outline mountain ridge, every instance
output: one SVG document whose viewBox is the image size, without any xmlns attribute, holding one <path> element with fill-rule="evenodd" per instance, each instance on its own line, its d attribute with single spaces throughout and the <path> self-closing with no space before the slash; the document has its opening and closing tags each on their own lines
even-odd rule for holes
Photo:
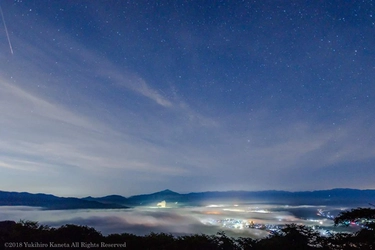
<svg viewBox="0 0 375 250">
<path fill-rule="evenodd" d="M 143 194 L 126 197 L 119 195 L 109 195 L 101 197 L 94 197 L 90 196 L 82 198 L 68 197 L 60 197 L 50 194 L 39 193 L 35 194 L 24 192 L 16 192 L 0 191 L 0 206 L 27 206 L 40 207 L 44 209 L 121 209 L 130 207 L 156 204 L 164 200 L 169 203 L 182 204 L 201 205 L 210 202 L 217 202 L 221 201 L 228 202 L 247 202 L 254 203 L 261 202 L 283 204 L 321 204 L 324 202 L 326 204 L 367 204 L 375 201 L 375 189 L 369 189 L 335 188 L 327 190 L 299 191 L 265 190 L 263 191 L 217 191 L 195 192 L 181 194 L 168 189 L 153 193 L 147 194 Z"/>
<path fill-rule="evenodd" d="M 44 209 L 62 210 L 69 209 L 91 209 L 126 208 L 128 207 L 117 204 L 108 204 L 102 203 L 95 201 L 84 200 L 79 198 L 71 197 L 60 197 L 49 194 L 40 193 L 34 194 L 26 192 L 14 192 L 0 191 L 0 206 L 25 206 L 40 207 Z"/>
</svg>

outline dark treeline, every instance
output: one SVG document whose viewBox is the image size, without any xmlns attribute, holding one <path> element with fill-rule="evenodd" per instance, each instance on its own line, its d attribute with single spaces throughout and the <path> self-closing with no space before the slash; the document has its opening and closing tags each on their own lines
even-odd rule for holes
<svg viewBox="0 0 375 250">
<path fill-rule="evenodd" d="M 54 228 L 29 221 L 21 221 L 17 223 L 12 221 L 6 221 L 0 222 L 0 249 L 40 249 L 44 248 L 63 249 L 71 248 L 78 249 L 140 249 L 145 250 L 149 249 L 182 250 L 198 249 L 207 250 L 226 249 L 230 250 L 269 249 L 285 250 L 295 249 L 308 250 L 317 249 L 324 250 L 375 249 L 375 209 L 369 208 L 359 208 L 341 213 L 335 220 L 335 225 L 342 226 L 351 222 L 359 222 L 363 226 L 361 230 L 354 234 L 342 233 L 337 233 L 322 237 L 318 232 L 307 226 L 292 224 L 286 225 L 286 227 L 279 232 L 273 234 L 266 238 L 256 240 L 249 238 L 236 238 L 228 237 L 224 232 L 220 232 L 215 235 L 209 235 L 201 234 L 181 236 L 173 236 L 172 234 L 158 233 L 153 233 L 143 236 L 139 236 L 127 233 L 119 234 L 112 234 L 105 236 L 91 227 L 75 225 L 65 225 L 58 228 Z"/>
</svg>

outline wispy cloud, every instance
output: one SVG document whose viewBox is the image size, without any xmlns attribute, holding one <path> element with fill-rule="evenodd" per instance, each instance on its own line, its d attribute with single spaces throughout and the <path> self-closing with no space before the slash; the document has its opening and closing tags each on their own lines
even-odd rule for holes
<svg viewBox="0 0 375 250">
<path fill-rule="evenodd" d="M 165 97 L 158 91 L 152 88 L 148 85 L 144 79 L 134 73 L 130 72 L 120 72 L 120 70 L 112 70 L 117 68 L 109 63 L 107 64 L 109 68 L 106 70 L 104 69 L 99 72 L 102 76 L 107 78 L 117 86 L 121 88 L 126 88 L 131 90 L 151 100 L 164 107 L 171 107 L 173 106 L 172 102 Z"/>
<path fill-rule="evenodd" d="M 177 174 L 182 171 L 175 168 L 169 168 L 156 162 L 151 163 L 151 158 L 142 156 L 144 151 L 157 152 L 153 146 L 128 135 L 111 130 L 110 125 L 92 118 L 79 115 L 60 106 L 53 104 L 22 89 L 8 83 L 3 78 L 0 82 L 1 89 L 0 96 L 2 105 L 0 122 L 2 126 L 3 136 L 0 143 L 0 147 L 8 160 L 0 165 L 4 167 L 24 170 L 28 162 L 30 170 L 37 166 L 44 168 L 55 165 L 69 165 L 92 170 L 96 170 L 108 168 L 123 168 L 135 171 L 157 172 Z M 10 160 L 11 156 L 16 159 Z M 153 157 L 153 152 L 149 157 Z"/>
<path fill-rule="evenodd" d="M 35 120 L 39 118 L 43 118 L 48 119 L 52 122 L 59 122 L 85 129 L 94 130 L 98 129 L 93 124 L 86 119 L 71 112 L 62 107 L 60 107 L 32 94 L 13 84 L 8 83 L 5 79 L 0 79 L 1 92 L 0 92 L 2 107 L 2 113 L 5 119 L 16 119 L 21 117 L 26 120 Z"/>
<path fill-rule="evenodd" d="M 71 168 L 81 169 L 98 179 L 112 175 L 111 171 L 126 173 L 128 179 L 135 174 L 153 175 L 154 180 L 165 181 L 168 186 L 184 177 L 194 180 L 206 179 L 200 188 L 217 189 L 216 183 L 222 181 L 243 183 L 241 179 L 252 175 L 252 184 L 259 189 L 267 189 L 262 180 L 266 178 L 276 183 L 279 173 L 291 173 L 308 168 L 323 169 L 329 165 L 373 159 L 375 146 L 368 135 L 373 133 L 372 128 L 366 128 L 362 122 L 340 124 L 340 128 L 319 124 L 310 124 L 295 118 L 283 123 L 277 123 L 271 115 L 264 119 L 264 113 L 254 117 L 258 122 L 240 129 L 233 127 L 231 123 L 244 116 L 236 116 L 229 119 L 218 119 L 220 126 L 208 120 L 209 127 L 203 126 L 195 127 L 190 124 L 199 123 L 204 124 L 205 118 L 178 99 L 174 99 L 183 116 L 190 113 L 192 121 L 186 122 L 170 123 L 174 119 L 157 121 L 157 116 L 151 117 L 149 121 L 159 122 L 160 126 L 145 122 L 140 116 L 136 122 L 139 126 L 119 131 L 113 128 L 111 124 L 94 116 L 86 116 L 73 111 L 68 108 L 49 101 L 3 79 L 0 84 L 2 138 L 0 142 L 1 156 L 0 167 L 15 171 L 46 171 L 67 174 Z M 128 111 L 121 111 L 124 118 L 116 118 L 116 114 L 112 114 L 112 119 L 123 119 L 129 117 Z M 172 114 L 178 117 L 179 113 L 171 106 Z M 242 185 L 231 185 L 238 190 Z M 286 185 L 279 188 L 287 189 Z"/>
</svg>

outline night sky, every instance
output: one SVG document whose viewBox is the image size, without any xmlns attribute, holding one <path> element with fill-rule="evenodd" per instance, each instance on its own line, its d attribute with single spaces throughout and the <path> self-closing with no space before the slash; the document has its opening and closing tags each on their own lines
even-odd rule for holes
<svg viewBox="0 0 375 250">
<path fill-rule="evenodd" d="M 342 187 L 368 189 L 375 189 L 375 1 L 269 1 L 92 1 L 2 0 L 0 4 L 3 12 L 0 28 L 0 190 L 51 193 L 64 196 L 75 196 L 119 194 L 126 196 L 154 192 L 168 188 L 181 193 L 219 190 L 312 190 Z"/>
</svg>

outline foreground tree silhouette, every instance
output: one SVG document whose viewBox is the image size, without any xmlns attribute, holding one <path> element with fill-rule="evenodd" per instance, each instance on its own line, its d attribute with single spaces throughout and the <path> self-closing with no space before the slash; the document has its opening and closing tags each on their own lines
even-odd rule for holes
<svg viewBox="0 0 375 250">
<path fill-rule="evenodd" d="M 344 224 L 348 224 L 348 222 L 359 222 L 364 223 L 366 224 L 368 228 L 375 229 L 375 209 L 371 208 L 357 208 L 349 211 L 345 211 L 340 213 L 334 220 L 335 225 Z"/>
<path fill-rule="evenodd" d="M 375 209 L 369 208 L 357 208 L 349 211 L 345 211 L 340 213 L 334 220 L 335 225 L 343 225 L 347 226 L 351 223 L 355 223 L 361 225 L 363 228 L 352 236 L 347 236 L 341 235 L 346 240 L 344 240 L 346 247 L 351 247 L 349 249 L 361 249 L 365 250 L 370 249 L 375 249 Z"/>
<path fill-rule="evenodd" d="M 276 249 L 280 250 L 297 249 L 303 250 L 320 249 L 328 249 L 325 245 L 323 239 L 318 232 L 309 227 L 303 225 L 287 224 L 285 228 L 281 230 L 281 233 L 276 233 L 269 237 L 258 241 L 255 249 Z"/>
<path fill-rule="evenodd" d="M 142 241 L 142 236 L 138 236 L 133 234 L 124 233 L 122 234 L 111 234 L 106 237 L 105 240 L 106 243 L 118 244 L 119 243 L 126 243 L 126 245 L 129 249 L 133 249 L 137 250 L 138 249 L 142 249 L 143 246 L 144 248 Z"/>
<path fill-rule="evenodd" d="M 240 249 L 244 250 L 248 250 L 255 249 L 255 245 L 256 245 L 258 241 L 254 239 L 250 238 L 247 238 L 242 237 L 238 238 L 236 242 L 237 242 L 237 243 L 240 248 Z"/>
<path fill-rule="evenodd" d="M 43 240 L 48 237 L 50 237 L 54 230 L 54 229 L 49 227 L 49 226 L 44 225 L 40 225 L 39 223 L 31 221 L 27 221 L 21 220 L 20 222 L 16 223 L 13 227 L 8 229 L 9 231 L 9 236 L 8 240 L 11 241 L 17 242 L 21 240 L 33 242 L 34 241 L 39 241 Z"/>
<path fill-rule="evenodd" d="M 338 233 L 332 235 L 326 239 L 328 249 L 336 250 L 351 250 L 358 249 L 358 248 L 354 242 L 355 235 L 347 233 Z"/>
<path fill-rule="evenodd" d="M 54 233 L 53 237 L 56 242 L 66 243 L 67 242 L 100 242 L 104 239 L 103 238 L 102 234 L 91 227 L 74 225 L 72 224 L 69 224 L 62 226 L 54 231 Z"/>
<path fill-rule="evenodd" d="M 218 249 L 217 243 L 213 236 L 210 236 L 202 234 L 197 234 L 195 235 L 190 235 L 178 237 L 177 242 L 178 249 L 183 250 L 188 250 L 192 249 L 201 250 L 214 250 Z"/>
<path fill-rule="evenodd" d="M 216 237 L 214 237 L 214 241 L 218 247 L 217 249 L 224 250 L 235 250 L 240 249 L 238 245 L 237 244 L 236 239 L 226 236 L 225 232 L 222 231 L 217 233 Z"/>
</svg>

